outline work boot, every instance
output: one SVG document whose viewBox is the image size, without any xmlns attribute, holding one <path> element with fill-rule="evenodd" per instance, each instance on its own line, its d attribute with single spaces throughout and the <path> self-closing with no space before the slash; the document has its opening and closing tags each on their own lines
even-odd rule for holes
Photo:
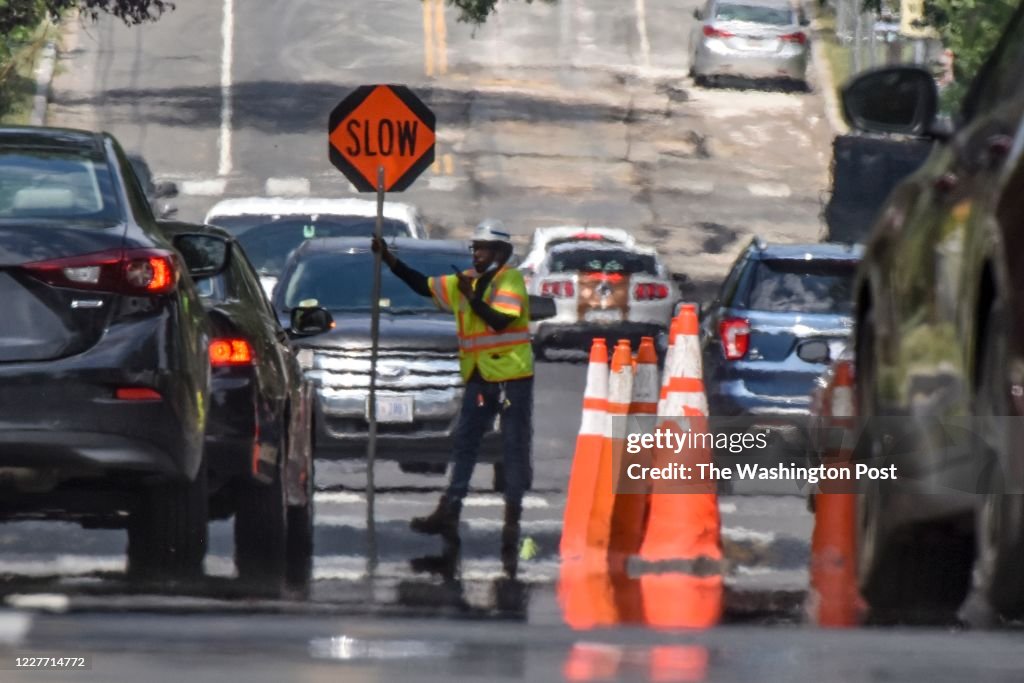
<svg viewBox="0 0 1024 683">
<path fill-rule="evenodd" d="M 520 502 L 506 504 L 504 521 L 501 539 L 501 556 L 503 567 L 509 578 L 516 578 L 518 559 L 519 554 L 520 522 L 522 510 L 522 506 Z"/>
<path fill-rule="evenodd" d="M 429 516 L 413 518 L 410 523 L 410 528 L 417 533 L 433 535 L 440 535 L 447 544 L 459 544 L 458 529 L 461 507 L 461 501 L 451 499 L 444 495 L 439 500 L 437 508 Z"/>
</svg>

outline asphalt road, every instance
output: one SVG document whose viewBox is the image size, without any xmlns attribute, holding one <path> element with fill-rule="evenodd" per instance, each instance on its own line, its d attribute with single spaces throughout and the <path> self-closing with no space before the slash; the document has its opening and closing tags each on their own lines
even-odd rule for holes
<svg viewBox="0 0 1024 683">
<path fill-rule="evenodd" d="M 438 113 L 437 164 L 399 199 L 419 204 L 436 235 L 464 236 L 483 215 L 503 217 L 523 243 L 535 226 L 567 223 L 620 225 L 657 244 L 673 268 L 694 278 L 693 299 L 707 296 L 751 234 L 782 241 L 816 241 L 828 172 L 830 134 L 820 90 L 696 89 L 686 76 L 687 40 L 694 3 L 669 0 L 562 0 L 559 4 L 509 2 L 482 28 L 462 24 L 437 0 L 377 0 L 360 3 L 317 0 L 183 3 L 158 23 L 129 29 L 109 21 L 75 27 L 67 36 L 53 90 L 49 123 L 110 130 L 131 150 L 144 153 L 159 178 L 180 182 L 179 217 L 196 221 L 220 198 L 266 194 L 347 196 L 349 185 L 326 161 L 327 113 L 354 85 L 405 82 Z M 407 531 L 407 518 L 429 511 L 442 487 L 442 478 L 405 475 L 387 462 L 377 472 L 376 528 L 379 562 L 373 569 L 366 558 L 365 474 L 357 462 L 317 462 L 315 578 L 308 593 L 260 594 L 234 580 L 230 522 L 213 522 L 206 579 L 190 585 L 135 586 L 124 581 L 124 532 L 26 521 L 0 527 L 0 676 L 5 680 L 63 680 L 64 673 L 6 671 L 15 655 L 91 655 L 92 669 L 74 680 L 355 680 L 553 680 L 790 680 L 795 681 L 1020 680 L 1018 635 L 967 609 L 962 622 L 922 628 L 826 630 L 815 627 L 807 591 L 811 517 L 799 496 L 721 496 L 726 565 L 722 584 L 679 587 L 661 597 L 668 605 L 721 605 L 682 632 L 643 628 L 643 618 L 586 632 L 558 597 L 558 537 L 584 382 L 584 365 L 561 361 L 539 365 L 536 387 L 535 489 L 525 500 L 524 532 L 537 551 L 521 562 L 517 581 L 504 580 L 497 554 L 502 501 L 490 491 L 490 468 L 479 468 L 463 519 L 464 546 L 453 573 L 436 572 L 439 545 Z M 627 615 L 659 597 L 631 579 L 606 588 Z"/>
</svg>

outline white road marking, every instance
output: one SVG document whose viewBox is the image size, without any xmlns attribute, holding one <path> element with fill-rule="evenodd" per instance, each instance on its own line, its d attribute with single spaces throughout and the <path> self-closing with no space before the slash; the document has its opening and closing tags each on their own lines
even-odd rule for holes
<svg viewBox="0 0 1024 683">
<path fill-rule="evenodd" d="M 747 541 L 766 544 L 771 543 L 777 538 L 776 533 L 753 530 L 742 527 L 723 527 L 721 531 L 722 537 L 737 542 Z"/>
<path fill-rule="evenodd" d="M 30 630 L 33 622 L 33 617 L 31 614 L 15 612 L 4 612 L 0 614 L 0 644 L 11 646 L 16 646 L 22 643 Z M 10 598 L 16 597 L 11 595 L 8 599 L 8 604 L 10 604 Z"/>
<path fill-rule="evenodd" d="M 314 494 L 315 504 L 363 504 L 366 499 L 364 494 L 349 492 L 318 492 Z M 499 507 L 504 505 L 504 499 L 500 496 L 492 494 L 478 494 L 469 496 L 463 500 L 463 507 Z M 408 503 L 429 506 L 433 505 L 434 501 L 430 499 L 415 498 L 403 495 L 382 495 L 378 494 L 375 501 L 380 504 Z M 527 509 L 536 509 L 549 508 L 550 504 L 543 497 L 532 495 L 525 495 L 523 501 L 523 507 Z"/>
<path fill-rule="evenodd" d="M 701 196 L 706 196 L 712 194 L 715 189 L 715 182 L 706 180 L 680 180 L 672 183 L 673 189 L 690 194 Z"/>
<path fill-rule="evenodd" d="M 310 193 L 310 182 L 307 178 L 295 177 L 284 177 L 280 178 L 267 178 L 265 185 L 265 193 L 269 196 L 308 196 Z"/>
<path fill-rule="evenodd" d="M 650 54 L 651 50 L 647 28 L 645 0 L 636 0 L 636 13 L 637 29 L 639 34 L 641 53 L 643 57 L 643 66 L 649 68 L 650 66 Z"/>
<path fill-rule="evenodd" d="M 365 516 L 355 515 L 321 515 L 316 515 L 315 522 L 317 527 L 333 528 L 344 527 L 356 529 L 363 529 L 366 524 Z M 561 530 L 563 523 L 561 519 L 550 519 L 546 520 L 525 520 L 521 522 L 522 534 L 554 532 Z M 475 531 L 500 531 L 503 525 L 503 519 L 480 519 L 463 517 L 460 523 Z M 379 518 L 375 519 L 376 524 L 398 521 L 404 523 L 408 522 L 408 517 L 396 518 Z"/>
<path fill-rule="evenodd" d="M 436 175 L 428 178 L 427 183 L 429 189 L 437 191 L 448 192 L 455 190 L 459 186 L 461 179 L 450 176 L 440 176 Z"/>
<path fill-rule="evenodd" d="M 12 594 L 6 598 L 7 604 L 17 609 L 41 610 L 52 612 L 63 612 L 67 611 L 70 601 L 68 596 L 63 594 L 51 594 L 41 593 L 39 594 Z M 4 640 L 0 635 L 0 643 Z"/>
<path fill-rule="evenodd" d="M 737 506 L 733 503 L 724 502 L 719 504 L 719 510 L 720 514 L 731 514 L 737 512 Z"/>
<path fill-rule="evenodd" d="M 219 154 L 218 175 L 223 176 L 230 174 L 232 169 L 231 149 L 232 107 L 232 101 L 231 97 L 234 26 L 233 8 L 234 0 L 224 0 L 223 8 L 221 78 L 221 122 L 219 144 Z"/>
<path fill-rule="evenodd" d="M 187 180 L 179 182 L 179 189 L 181 194 L 199 196 L 219 196 L 225 193 L 227 181 L 224 177 L 215 179 L 193 180 Z"/>
<path fill-rule="evenodd" d="M 757 197 L 784 198 L 791 196 L 791 190 L 788 185 L 781 183 L 751 183 L 747 188 L 750 194 Z"/>
</svg>

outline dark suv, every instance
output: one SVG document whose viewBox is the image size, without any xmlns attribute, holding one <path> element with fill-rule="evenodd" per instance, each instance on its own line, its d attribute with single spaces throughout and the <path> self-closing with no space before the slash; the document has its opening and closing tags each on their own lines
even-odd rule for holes
<svg viewBox="0 0 1024 683">
<path fill-rule="evenodd" d="M 837 356 L 846 344 L 852 328 L 852 288 L 861 248 L 829 243 L 768 245 L 755 238 L 740 254 L 723 283 L 718 297 L 704 310 L 701 323 L 705 382 L 711 417 L 764 419 L 768 424 L 779 418 L 794 426 L 808 413 L 814 381 L 825 371 L 829 358 Z"/>
<path fill-rule="evenodd" d="M 156 225 L 150 205 L 119 144 L 110 135 L 59 129 L 21 127 L 0 129 L 0 373 L 0 516 L 9 519 L 28 514 L 69 518 L 96 525 L 128 527 L 128 567 L 135 573 L 193 574 L 201 570 L 207 539 L 207 495 L 203 444 L 210 374 L 205 313 L 177 252 Z"/>
<path fill-rule="evenodd" d="M 914 67 L 888 68 L 863 75 L 844 88 L 844 108 L 851 125 L 865 132 L 915 135 L 937 141 L 927 162 L 893 191 L 868 240 L 856 290 L 856 351 L 858 408 L 866 430 L 859 456 L 897 460 L 904 475 L 899 486 L 868 486 L 858 500 L 858 572 L 863 593 L 873 608 L 906 611 L 956 609 L 968 592 L 975 558 L 982 590 L 996 610 L 1016 617 L 1024 614 L 1024 468 L 1020 420 L 1024 412 L 1024 210 L 1024 87 L 1024 6 L 1014 13 L 997 47 L 968 90 L 952 132 L 936 128 L 937 92 L 931 75 Z M 951 442 L 953 422 L 968 424 L 974 437 Z"/>
</svg>

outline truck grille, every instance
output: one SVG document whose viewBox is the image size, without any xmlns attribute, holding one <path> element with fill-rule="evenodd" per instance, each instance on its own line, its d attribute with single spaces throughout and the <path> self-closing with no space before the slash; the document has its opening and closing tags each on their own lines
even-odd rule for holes
<svg viewBox="0 0 1024 683">
<path fill-rule="evenodd" d="M 395 351 L 381 350 L 378 356 L 376 385 L 378 389 L 399 392 L 458 388 L 462 386 L 457 352 L 417 351 Z M 306 374 L 320 388 L 333 390 L 356 389 L 367 389 L 370 383 L 370 350 L 351 350 L 315 349 L 313 366 Z"/>
</svg>

